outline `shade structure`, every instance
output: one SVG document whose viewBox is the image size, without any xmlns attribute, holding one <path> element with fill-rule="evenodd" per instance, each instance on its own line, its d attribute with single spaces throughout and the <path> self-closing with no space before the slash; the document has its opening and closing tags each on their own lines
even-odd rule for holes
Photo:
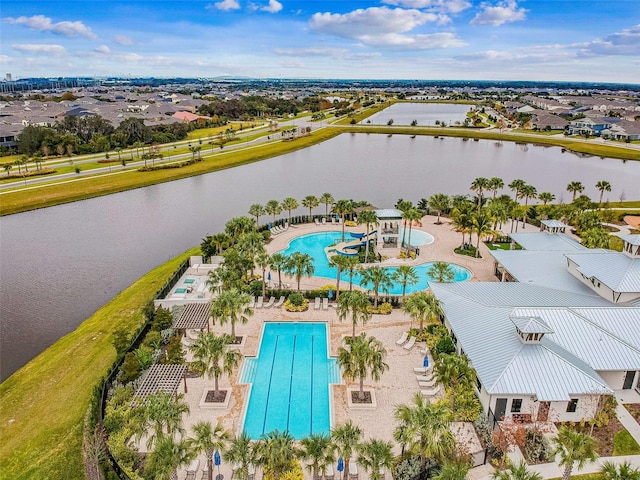
<svg viewBox="0 0 640 480">
<path fill-rule="evenodd" d="M 328 298 L 331 299 L 333 298 L 333 290 L 330 288 L 329 287 L 328 294 Z"/>
<path fill-rule="evenodd" d="M 344 470 L 344 462 L 342 457 L 341 456 L 338 460 L 337 469 L 340 473 L 341 472 Z"/>
<path fill-rule="evenodd" d="M 425 368 L 429 366 L 429 357 L 426 355 L 425 354 L 423 361 L 423 365 Z"/>
<path fill-rule="evenodd" d="M 220 454 L 218 450 L 216 450 L 214 454 L 214 465 L 219 466 L 221 463 L 221 458 Z"/>
<path fill-rule="evenodd" d="M 267 277 L 267 281 L 271 281 L 271 272 L 268 272 Z"/>
</svg>

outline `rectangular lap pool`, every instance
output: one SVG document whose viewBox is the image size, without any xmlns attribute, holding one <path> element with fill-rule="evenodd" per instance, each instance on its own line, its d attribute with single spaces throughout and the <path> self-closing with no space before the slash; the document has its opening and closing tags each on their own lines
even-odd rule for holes
<svg viewBox="0 0 640 480">
<path fill-rule="evenodd" d="M 264 329 L 258 357 L 246 359 L 241 379 L 241 383 L 253 383 L 245 417 L 244 429 L 251 438 L 255 439 L 276 429 L 280 431 L 288 430 L 295 438 L 299 439 L 312 433 L 330 433 L 330 398 L 329 383 L 340 383 L 339 368 L 335 359 L 328 358 L 327 325 L 322 323 L 266 323 Z"/>
</svg>

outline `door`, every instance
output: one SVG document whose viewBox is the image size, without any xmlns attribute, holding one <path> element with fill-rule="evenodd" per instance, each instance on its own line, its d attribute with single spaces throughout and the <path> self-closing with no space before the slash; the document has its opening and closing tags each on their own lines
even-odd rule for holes
<svg viewBox="0 0 640 480">
<path fill-rule="evenodd" d="M 625 378 L 624 383 L 622 388 L 626 390 L 627 389 L 631 389 L 633 385 L 633 381 L 636 373 L 636 371 L 627 371 Z"/>
<path fill-rule="evenodd" d="M 546 401 L 542 401 L 539 405 L 537 420 L 542 422 L 546 422 L 548 419 L 549 412 L 550 408 L 550 402 Z"/>
<path fill-rule="evenodd" d="M 495 413 L 495 419 L 500 422 L 503 418 L 506 412 L 507 399 L 505 398 L 497 398 L 496 400 Z"/>
</svg>

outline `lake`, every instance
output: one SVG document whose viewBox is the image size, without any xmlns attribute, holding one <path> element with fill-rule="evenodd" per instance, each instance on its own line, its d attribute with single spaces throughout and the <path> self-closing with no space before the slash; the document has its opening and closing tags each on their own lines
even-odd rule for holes
<svg viewBox="0 0 640 480">
<path fill-rule="evenodd" d="M 396 103 L 391 106 L 369 117 L 361 122 L 363 124 L 381 124 L 386 125 L 390 119 L 393 119 L 393 125 L 411 125 L 415 119 L 418 126 L 436 126 L 436 121 L 445 123 L 447 125 L 462 124 L 466 118 L 466 114 L 473 108 L 473 105 L 437 103 Z"/>
</svg>

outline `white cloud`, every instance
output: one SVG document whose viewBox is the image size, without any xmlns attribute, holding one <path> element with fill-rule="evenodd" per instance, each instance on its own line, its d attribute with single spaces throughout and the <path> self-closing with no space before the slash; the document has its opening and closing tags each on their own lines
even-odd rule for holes
<svg viewBox="0 0 640 480">
<path fill-rule="evenodd" d="M 261 7 L 260 10 L 263 11 L 270 13 L 276 13 L 282 10 L 283 7 L 281 3 L 277 0 L 269 0 L 268 5 Z"/>
<path fill-rule="evenodd" d="M 120 45 L 126 46 L 131 45 L 133 45 L 133 41 L 130 37 L 123 35 L 118 35 L 114 36 L 114 42 Z"/>
<path fill-rule="evenodd" d="M 274 49 L 273 52 L 278 55 L 296 57 L 324 57 L 339 60 L 364 60 L 381 57 L 381 54 L 377 52 L 362 53 L 355 53 L 348 49 L 344 48 L 318 47 L 310 47 L 308 48 L 304 48 Z"/>
<path fill-rule="evenodd" d="M 383 0 L 382 3 L 408 8 L 423 9 L 431 9 L 437 11 L 452 13 L 458 13 L 471 7 L 471 3 L 466 0 Z"/>
<path fill-rule="evenodd" d="M 236 0 L 222 0 L 211 5 L 207 5 L 207 9 L 213 8 L 224 11 L 236 10 L 241 8 L 239 2 Z"/>
<path fill-rule="evenodd" d="M 466 43 L 451 33 L 446 33 L 408 35 L 391 33 L 384 35 L 368 37 L 362 37 L 361 40 L 368 45 L 391 49 L 416 50 L 430 50 L 460 47 L 467 45 Z"/>
<path fill-rule="evenodd" d="M 587 43 L 579 44 L 573 45 L 580 49 L 583 55 L 631 55 L 635 56 L 640 55 L 640 24 L 628 29 L 626 29 L 620 32 L 616 32 L 599 39 Z"/>
<path fill-rule="evenodd" d="M 65 21 L 54 23 L 53 24 L 51 18 L 40 15 L 36 15 L 31 17 L 26 17 L 22 16 L 17 18 L 13 18 L 9 17 L 6 19 L 9 23 L 23 25 L 31 29 L 43 32 L 50 32 L 58 35 L 69 36 L 80 36 L 92 39 L 96 39 L 97 37 L 90 28 L 85 25 L 80 21 Z"/>
<path fill-rule="evenodd" d="M 106 45 L 100 45 L 94 49 L 94 52 L 107 55 L 108 54 L 112 53 L 111 52 L 110 48 Z"/>
<path fill-rule="evenodd" d="M 50 44 L 13 44 L 12 48 L 18 51 L 26 53 L 37 54 L 60 56 L 66 55 L 66 51 L 64 47 L 60 45 Z"/>
<path fill-rule="evenodd" d="M 493 6 L 488 3 L 482 3 L 481 5 L 482 11 L 477 14 L 471 21 L 470 24 L 475 25 L 486 25 L 499 26 L 503 24 L 523 20 L 526 18 L 527 9 L 522 8 L 518 8 L 517 4 L 515 0 L 505 0 Z"/>
</svg>

